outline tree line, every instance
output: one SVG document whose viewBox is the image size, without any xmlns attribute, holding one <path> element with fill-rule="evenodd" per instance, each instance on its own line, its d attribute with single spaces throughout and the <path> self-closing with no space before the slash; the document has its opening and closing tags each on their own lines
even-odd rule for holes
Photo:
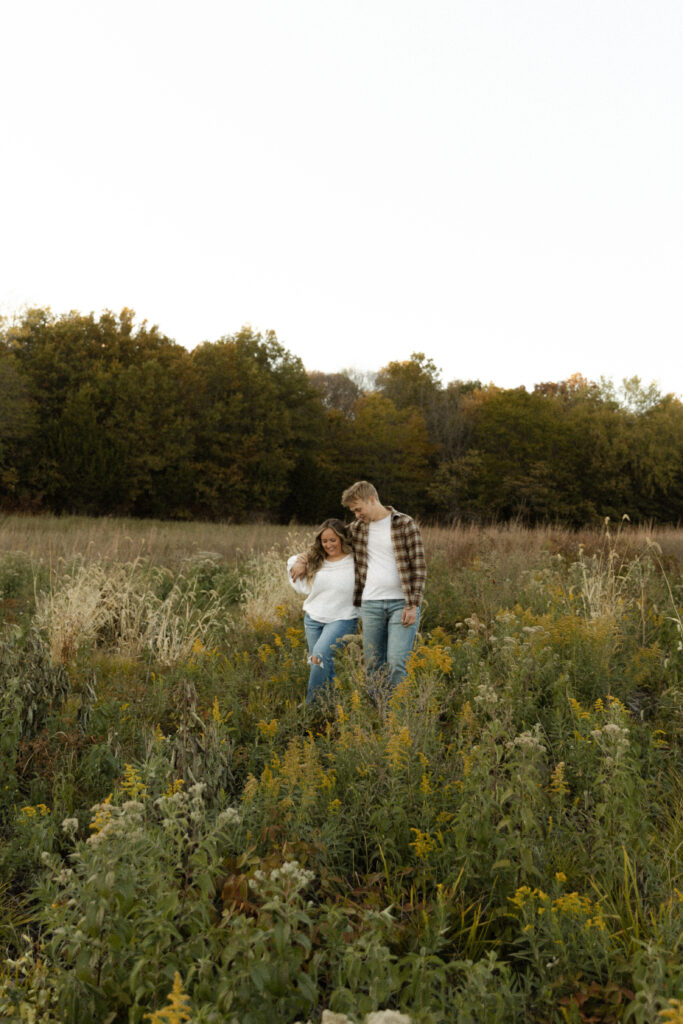
<svg viewBox="0 0 683 1024">
<path fill-rule="evenodd" d="M 634 378 L 616 386 L 608 381 L 590 382 L 578 374 L 565 381 L 536 384 L 532 392 L 458 380 L 444 384 L 435 363 L 421 352 L 381 368 L 371 380 L 350 370 L 331 374 L 307 372 L 300 359 L 284 349 L 273 332 L 259 333 L 248 327 L 189 351 L 144 322 L 136 325 L 134 312 L 56 315 L 48 309 L 32 309 L 0 325 L 0 509 L 226 520 L 314 521 L 340 512 L 339 494 L 355 478 L 371 479 L 385 501 L 431 521 L 556 521 L 579 526 L 607 516 L 678 523 L 683 511 L 683 404 Z"/>
</svg>

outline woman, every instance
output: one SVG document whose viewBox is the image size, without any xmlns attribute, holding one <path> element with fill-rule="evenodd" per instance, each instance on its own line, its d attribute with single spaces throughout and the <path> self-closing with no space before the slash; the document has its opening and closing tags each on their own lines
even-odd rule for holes
<svg viewBox="0 0 683 1024">
<path fill-rule="evenodd" d="M 304 613 L 304 626 L 309 652 L 310 673 L 305 703 L 310 704 L 321 691 L 334 677 L 334 654 L 342 637 L 357 630 L 358 611 L 353 604 L 354 582 L 354 564 L 351 545 L 346 526 L 339 519 L 328 519 L 318 528 L 311 546 L 306 553 L 306 575 L 296 582 L 292 579 L 291 570 L 298 556 L 294 554 L 287 562 L 288 578 L 296 591 L 308 595 L 303 605 Z"/>
</svg>

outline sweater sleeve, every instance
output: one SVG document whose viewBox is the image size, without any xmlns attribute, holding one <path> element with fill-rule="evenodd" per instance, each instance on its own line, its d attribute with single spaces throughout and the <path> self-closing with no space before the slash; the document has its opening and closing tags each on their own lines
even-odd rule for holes
<svg viewBox="0 0 683 1024">
<path fill-rule="evenodd" d="M 297 554 L 290 556 L 287 562 L 287 577 L 290 584 L 296 592 L 302 595 L 308 595 L 311 591 L 311 582 L 308 581 L 305 576 L 298 580 L 293 580 L 291 574 L 291 570 L 298 556 Z"/>
</svg>

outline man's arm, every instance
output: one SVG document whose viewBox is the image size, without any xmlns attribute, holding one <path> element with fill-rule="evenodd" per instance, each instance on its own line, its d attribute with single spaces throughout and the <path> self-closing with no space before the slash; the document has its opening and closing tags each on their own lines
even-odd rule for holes
<svg viewBox="0 0 683 1024">
<path fill-rule="evenodd" d="M 302 554 L 298 554 L 294 562 L 289 571 L 291 579 L 296 582 L 306 576 L 307 561 L 306 556 Z"/>
<path fill-rule="evenodd" d="M 409 519 L 405 527 L 405 542 L 410 570 L 409 574 L 411 599 L 409 607 L 415 609 L 422 603 L 427 573 L 424 547 L 419 528 L 413 519 Z"/>
</svg>

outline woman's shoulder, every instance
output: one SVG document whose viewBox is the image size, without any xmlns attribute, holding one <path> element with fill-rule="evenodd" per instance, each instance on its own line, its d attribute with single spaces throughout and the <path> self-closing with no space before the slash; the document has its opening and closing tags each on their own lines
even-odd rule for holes
<svg viewBox="0 0 683 1024">
<path fill-rule="evenodd" d="M 327 573 L 337 572 L 341 572 L 348 569 L 354 563 L 353 555 L 349 553 L 345 555 L 341 558 L 333 561 L 325 560 L 320 567 L 318 572 L 323 571 Z"/>
</svg>

